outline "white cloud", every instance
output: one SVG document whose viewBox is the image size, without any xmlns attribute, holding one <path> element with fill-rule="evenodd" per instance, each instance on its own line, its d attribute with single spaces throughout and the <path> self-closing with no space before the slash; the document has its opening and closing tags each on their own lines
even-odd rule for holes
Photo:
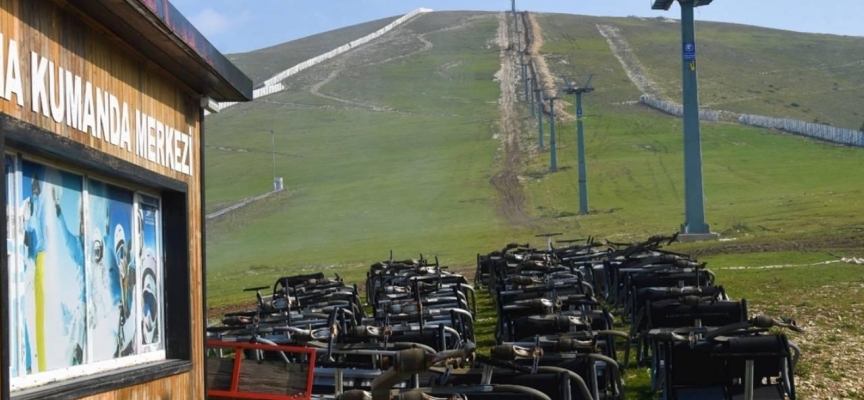
<svg viewBox="0 0 864 400">
<path fill-rule="evenodd" d="M 206 36 L 215 36 L 226 32 L 236 27 L 249 20 L 249 12 L 245 11 L 236 16 L 230 17 L 211 8 L 205 8 L 190 19 L 193 25 Z"/>
</svg>

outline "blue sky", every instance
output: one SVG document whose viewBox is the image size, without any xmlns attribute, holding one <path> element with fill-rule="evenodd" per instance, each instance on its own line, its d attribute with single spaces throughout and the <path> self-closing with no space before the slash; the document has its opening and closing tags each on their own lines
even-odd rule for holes
<svg viewBox="0 0 864 400">
<path fill-rule="evenodd" d="M 345 26 L 402 14 L 421 6 L 435 10 L 497 10 L 510 9 L 510 0 L 231 0 L 170 0 L 222 53 L 245 52 Z M 807 32 L 826 33 L 864 37 L 864 0 L 834 0 L 828 1 L 792 0 L 716 0 L 709 6 L 697 9 L 697 19 L 704 20 L 730 22 Z M 533 11 L 609 16 L 625 16 L 632 15 L 652 17 L 661 16 L 676 18 L 680 15 L 677 4 L 667 12 L 650 10 L 651 0 L 517 0 L 517 8 Z"/>
</svg>

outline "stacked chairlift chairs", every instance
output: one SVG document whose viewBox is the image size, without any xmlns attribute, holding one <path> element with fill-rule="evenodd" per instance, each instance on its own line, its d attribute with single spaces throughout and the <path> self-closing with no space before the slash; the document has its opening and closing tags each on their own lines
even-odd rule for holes
<svg viewBox="0 0 864 400">
<path fill-rule="evenodd" d="M 655 236 L 642 243 L 609 243 L 609 254 L 602 264 L 603 283 L 597 282 L 606 304 L 620 314 L 622 322 L 629 324 L 629 337 L 636 348 L 637 363 L 650 365 L 652 389 L 659 391 L 663 400 L 795 399 L 794 370 L 801 351 L 785 335 L 772 328 L 788 328 L 797 332 L 803 332 L 793 321 L 749 315 L 746 299 L 731 300 L 712 272 L 690 256 L 661 249 L 677 239 L 677 234 L 669 237 Z"/>
<path fill-rule="evenodd" d="M 346 285 L 341 278 L 314 274 L 279 278 L 272 287 L 248 289 L 256 292 L 257 308 L 225 315 L 221 325 L 208 328 L 211 339 L 299 346 L 316 349 L 312 398 L 357 400 L 424 399 L 553 399 L 576 400 L 624 399 L 622 372 L 632 361 L 649 367 L 652 388 L 665 400 L 795 399 L 794 370 L 801 351 L 777 327 L 800 331 L 793 321 L 749 315 L 746 300 L 731 300 L 710 270 L 690 256 L 662 249 L 676 240 L 678 235 L 652 237 L 641 243 L 596 242 L 593 238 L 552 242 L 551 238 L 542 249 L 512 242 L 499 251 L 477 256 L 477 269 L 473 284 L 432 259 L 387 260 L 371 265 L 366 277 L 365 307 L 356 286 Z M 477 302 L 475 288 L 486 290 L 494 302 L 497 315 L 494 341 L 488 356 L 476 352 Z M 244 358 L 302 365 L 307 357 L 247 350 Z"/>
<path fill-rule="evenodd" d="M 514 341 L 529 347 L 532 335 L 545 351 L 544 358 L 550 358 L 551 352 L 574 348 L 569 344 L 592 341 L 601 357 L 594 356 L 588 369 L 582 364 L 561 364 L 580 374 L 596 398 L 614 398 L 620 395 L 616 354 L 624 353 L 619 367 L 628 367 L 630 345 L 634 346 L 636 363 L 649 366 L 652 388 L 665 400 L 795 399 L 794 370 L 800 354 L 799 348 L 775 328 L 785 328 L 802 333 L 794 321 L 749 315 L 746 300 L 731 300 L 706 265 L 686 255 L 662 249 L 676 240 L 676 236 L 654 236 L 641 243 L 597 243 L 593 239 L 560 241 L 565 247 L 555 248 L 550 240 L 546 249 L 539 250 L 514 242 L 499 251 L 477 256 L 476 286 L 486 286 L 495 299 L 498 310 L 497 340 L 502 344 Z M 611 330 L 612 318 L 608 309 L 629 327 L 623 350 L 613 340 L 621 335 Z"/>
<path fill-rule="evenodd" d="M 613 330 L 613 317 L 596 296 L 594 278 L 596 271 L 590 266 L 601 263 L 608 252 L 590 239 L 585 243 L 566 241 L 566 247 L 556 249 L 550 243 L 546 249 L 537 249 L 525 244 L 510 243 L 501 250 L 477 257 L 478 262 L 475 283 L 486 287 L 495 302 L 497 313 L 496 340 L 498 344 L 490 353 L 498 358 L 505 358 L 512 348 L 537 355 L 535 360 L 521 362 L 532 362 L 531 369 L 537 371 L 564 371 L 573 378 L 569 385 L 570 393 L 547 393 L 553 398 L 584 399 L 620 399 L 624 397 L 624 388 L 621 371 L 629 354 L 629 345 L 626 333 Z M 520 379 L 531 380 L 531 376 L 523 374 Z M 623 353 L 618 351 L 623 343 Z"/>
<path fill-rule="evenodd" d="M 533 399 L 548 400 L 552 398 L 533 387 L 504 383 L 531 368 L 504 360 L 476 355 L 475 347 L 476 300 L 473 288 L 462 275 L 449 272 L 446 267 L 425 259 L 395 261 L 389 260 L 373 264 L 368 272 L 366 300 L 372 311 L 368 313 L 362 304 L 356 286 L 347 286 L 339 276 L 330 278 L 317 274 L 278 278 L 272 289 L 272 294 L 260 294 L 270 286 L 246 289 L 256 292 L 257 306 L 254 310 L 225 314 L 221 325 L 208 328 L 210 339 L 225 341 L 248 341 L 265 344 L 300 346 L 317 349 L 311 398 L 328 399 L 517 399 Z M 293 364 L 308 364 L 308 360 L 285 353 L 249 350 L 243 355 L 246 359 Z M 558 372 L 544 374 L 541 368 L 539 377 L 546 379 L 534 386 L 556 387 L 573 379 Z M 536 358 L 532 355 L 522 354 L 517 350 L 508 359 Z M 494 364 L 507 365 L 506 374 L 499 369 L 482 368 Z"/>
</svg>

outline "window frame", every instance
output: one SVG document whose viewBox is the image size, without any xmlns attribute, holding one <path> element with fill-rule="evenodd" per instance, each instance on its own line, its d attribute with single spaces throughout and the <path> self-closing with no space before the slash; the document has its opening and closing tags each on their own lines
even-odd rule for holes
<svg viewBox="0 0 864 400">
<path fill-rule="evenodd" d="M 160 310 L 164 309 L 164 275 L 161 267 L 164 261 L 161 227 L 162 203 L 160 195 L 150 188 L 110 178 L 98 173 L 87 173 L 66 163 L 20 152 L 10 149 L 5 149 L 4 156 L 11 156 L 13 161 L 14 205 L 16 211 L 22 198 L 21 185 L 24 179 L 22 167 L 24 161 L 74 175 L 81 180 L 81 196 L 82 218 L 86 220 L 90 217 L 90 194 L 91 181 L 113 186 L 130 192 L 132 196 L 131 228 L 133 232 L 137 231 L 137 213 L 140 207 L 139 194 L 156 199 L 156 206 L 159 213 L 157 220 L 157 253 L 159 260 L 157 275 L 157 280 L 159 291 Z M 87 346 L 85 364 L 29 374 L 10 377 L 10 392 L 16 392 L 70 379 L 86 377 L 99 373 L 159 361 L 164 361 L 166 357 L 164 346 L 164 314 L 160 314 L 159 333 L 160 343 L 144 345 L 140 336 L 140 329 L 136 331 L 138 336 L 134 342 L 136 354 L 93 362 L 94 338 L 89 327 L 85 328 L 88 334 L 86 341 Z M 17 269 L 23 261 L 18 259 L 18 250 L 11 252 L 17 270 L 13 271 L 10 264 L 8 273 L 21 273 Z M 136 275 L 136 286 L 134 296 L 140 300 L 142 287 L 141 275 Z M 85 281 L 90 281 L 92 264 L 85 257 Z M 142 304 L 138 301 L 136 305 L 136 324 L 140 323 Z M 88 250 L 93 238 L 89 238 L 85 230 L 85 255 L 89 254 Z M 92 298 L 88 293 L 86 302 L 87 310 L 91 310 Z M 17 356 L 20 362 L 21 355 L 10 349 L 10 356 Z M 12 226 L 18 231 L 17 214 Z M 16 312 L 18 319 L 15 323 L 20 323 L 24 317 Z M 18 243 L 21 238 L 15 237 L 12 243 Z M 10 288 L 17 283 L 17 277 L 15 282 L 10 282 Z M 136 263 L 136 274 L 141 272 Z M 12 339 L 11 331 L 7 341 Z M 16 293 L 22 288 L 15 288 Z M 9 290 L 8 296 L 14 291 Z M 7 231 L 7 240 L 10 235 Z"/>
<path fill-rule="evenodd" d="M 5 154 L 9 151 L 25 154 L 29 160 L 65 170 L 86 178 L 90 177 L 106 183 L 126 188 L 131 187 L 146 195 L 160 199 L 160 225 L 158 231 L 161 237 L 162 309 L 163 327 L 161 339 L 163 350 L 149 353 L 148 357 L 163 357 L 142 363 L 138 356 L 124 357 L 108 361 L 114 364 L 80 377 L 60 380 L 33 388 L 11 391 L 9 324 L 9 272 L 8 257 L 0 260 L 0 305 L 2 312 L 0 338 L 3 376 L 0 380 L 0 397 L 18 400 L 82 397 L 123 388 L 192 371 L 192 297 L 196 295 L 192 290 L 190 232 L 188 221 L 190 211 L 189 185 L 185 182 L 155 172 L 15 118 L 0 111 L 0 153 Z M 8 219 L 7 199 L 5 194 L 0 201 Z M 5 162 L 2 168 L 4 192 L 6 188 Z M 1 233 L 7 235 L 7 225 L 3 224 Z"/>
</svg>

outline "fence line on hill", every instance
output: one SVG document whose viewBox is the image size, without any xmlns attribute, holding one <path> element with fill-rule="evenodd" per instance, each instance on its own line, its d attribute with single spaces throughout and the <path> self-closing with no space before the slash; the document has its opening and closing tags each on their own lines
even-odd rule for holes
<svg viewBox="0 0 864 400">
<path fill-rule="evenodd" d="M 746 114 L 741 114 L 736 116 L 739 124 L 778 130 L 834 143 L 859 147 L 864 147 L 864 132 L 798 120 Z M 683 108 L 678 104 L 657 99 L 643 94 L 638 102 L 651 108 L 676 117 L 683 117 Z M 714 122 L 719 121 L 721 111 L 700 109 L 700 120 Z M 727 114 L 736 115 L 731 113 Z"/>
<path fill-rule="evenodd" d="M 253 99 L 262 97 L 279 92 L 285 89 L 284 85 L 280 82 L 304 70 L 344 53 L 378 38 L 418 15 L 434 11 L 426 8 L 418 8 L 408 13 L 397 19 L 380 29 L 370 34 L 345 44 L 325 53 L 297 64 L 290 68 L 283 71 L 264 81 L 261 87 L 253 91 Z M 237 103 L 235 102 L 227 102 L 223 103 L 219 103 L 219 108 L 224 109 Z"/>
<path fill-rule="evenodd" d="M 738 117 L 741 124 L 759 127 L 781 130 L 789 133 L 801 135 L 835 143 L 860 147 L 864 147 L 864 132 L 825 125 L 790 119 L 774 118 L 765 116 L 751 115 L 744 115 Z"/>
<path fill-rule="evenodd" d="M 639 102 L 649 107 L 667 114 L 678 117 L 684 117 L 683 108 L 680 104 L 655 98 L 648 95 L 643 95 L 639 97 Z M 705 109 L 700 109 L 699 112 L 700 120 L 714 122 L 719 121 L 719 112 L 715 110 Z"/>
</svg>

